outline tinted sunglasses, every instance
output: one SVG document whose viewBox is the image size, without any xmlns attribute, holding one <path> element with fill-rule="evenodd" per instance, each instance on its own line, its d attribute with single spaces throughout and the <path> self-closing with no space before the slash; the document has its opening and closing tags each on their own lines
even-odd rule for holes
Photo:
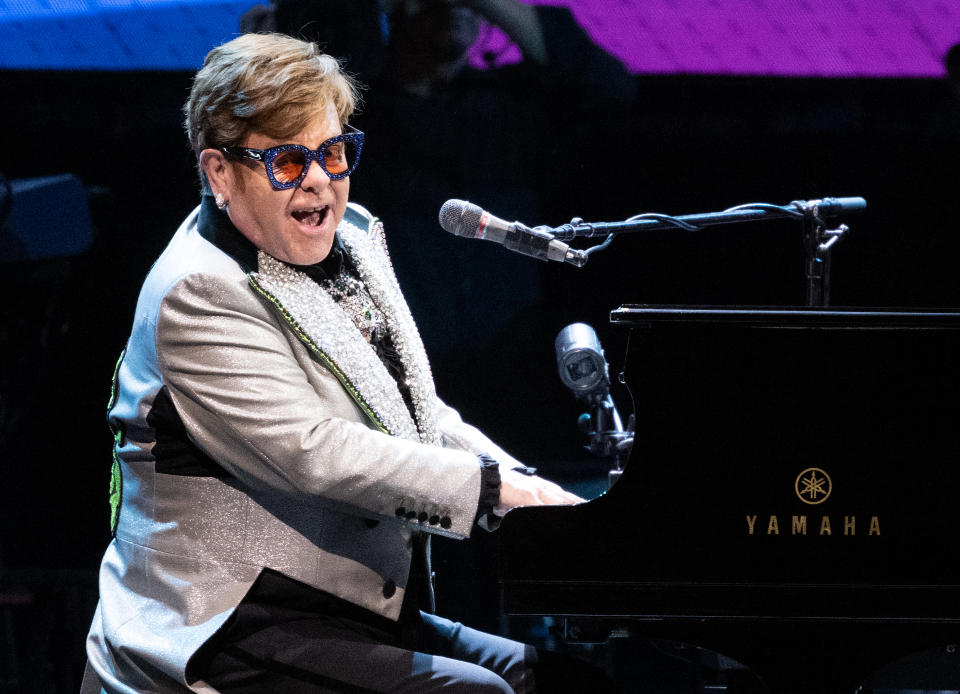
<svg viewBox="0 0 960 694">
<path fill-rule="evenodd" d="M 315 160 L 331 180 L 340 180 L 350 175 L 357 166 L 364 141 L 364 133 L 348 125 L 348 132 L 327 139 L 314 151 L 302 145 L 286 144 L 262 150 L 233 146 L 220 148 L 224 154 L 263 162 L 272 187 L 277 190 L 290 189 L 300 184 L 307 174 L 311 161 Z"/>
</svg>

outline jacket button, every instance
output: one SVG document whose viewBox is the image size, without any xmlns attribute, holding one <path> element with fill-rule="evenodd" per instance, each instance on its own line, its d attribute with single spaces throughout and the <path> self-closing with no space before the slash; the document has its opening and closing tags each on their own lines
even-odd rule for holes
<svg viewBox="0 0 960 694">
<path fill-rule="evenodd" d="M 440 520 L 440 526 L 445 529 L 449 529 L 452 525 L 451 519 L 447 516 L 443 516 Z"/>
<path fill-rule="evenodd" d="M 382 592 L 384 597 L 390 599 L 396 592 L 396 584 L 392 579 L 388 579 L 383 586 Z"/>
<path fill-rule="evenodd" d="M 428 518 L 428 514 L 425 512 L 421 512 L 417 517 L 418 522 L 421 523 L 425 522 Z"/>
<path fill-rule="evenodd" d="M 405 507 L 401 506 L 402 507 L 398 507 L 395 511 L 395 515 L 398 517 L 402 517 L 406 514 L 406 510 Z"/>
<path fill-rule="evenodd" d="M 367 528 L 376 528 L 379 524 L 379 520 L 375 519 L 365 518 L 364 522 Z"/>
<path fill-rule="evenodd" d="M 438 515 L 434 515 L 429 518 L 428 522 L 432 525 L 436 525 L 440 522 L 440 518 Z"/>
</svg>

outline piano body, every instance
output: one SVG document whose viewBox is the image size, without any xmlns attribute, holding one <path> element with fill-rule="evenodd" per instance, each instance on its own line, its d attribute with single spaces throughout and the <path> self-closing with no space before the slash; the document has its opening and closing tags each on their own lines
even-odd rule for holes
<svg viewBox="0 0 960 694">
<path fill-rule="evenodd" d="M 509 512 L 500 529 L 500 567 L 505 612 L 518 615 L 551 615 L 578 624 L 685 642 L 723 653 L 750 667 L 775 692 L 852 692 L 876 668 L 911 653 L 960 641 L 960 575 L 955 555 L 960 534 L 960 441 L 956 407 L 960 396 L 960 314 L 826 309 L 767 310 L 624 306 L 612 312 L 610 320 L 630 331 L 623 375 L 634 399 L 637 436 L 621 479 L 603 496 L 575 507 L 527 507 Z"/>
</svg>

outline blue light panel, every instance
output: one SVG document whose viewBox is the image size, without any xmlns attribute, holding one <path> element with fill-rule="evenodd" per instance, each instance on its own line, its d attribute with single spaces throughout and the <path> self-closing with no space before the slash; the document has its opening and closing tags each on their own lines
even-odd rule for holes
<svg viewBox="0 0 960 694">
<path fill-rule="evenodd" d="M 8 69 L 79 69 L 120 70 L 143 69 L 196 70 L 211 47 L 237 36 L 240 16 L 255 3 L 248 0 L 239 2 L 226 0 L 47 0 L 0 0 L 0 67 Z"/>
</svg>

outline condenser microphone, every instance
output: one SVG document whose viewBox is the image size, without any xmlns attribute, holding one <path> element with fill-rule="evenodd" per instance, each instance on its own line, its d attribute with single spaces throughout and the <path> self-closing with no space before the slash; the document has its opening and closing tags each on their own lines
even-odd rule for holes
<svg viewBox="0 0 960 694">
<path fill-rule="evenodd" d="M 583 323 L 573 323 L 561 330 L 555 340 L 555 350 L 559 375 L 562 382 L 578 399 L 582 399 L 590 403 L 601 402 L 609 395 L 610 387 L 608 368 L 601 345 L 595 331 L 590 325 Z"/>
<path fill-rule="evenodd" d="M 442 229 L 461 237 L 488 240 L 502 245 L 509 250 L 542 260 L 565 262 L 580 266 L 586 260 L 582 257 L 584 252 L 572 249 L 566 244 L 558 240 L 544 228 L 530 228 L 519 222 L 508 222 L 469 202 L 451 198 L 443 204 L 439 213 L 439 222 Z"/>
</svg>

